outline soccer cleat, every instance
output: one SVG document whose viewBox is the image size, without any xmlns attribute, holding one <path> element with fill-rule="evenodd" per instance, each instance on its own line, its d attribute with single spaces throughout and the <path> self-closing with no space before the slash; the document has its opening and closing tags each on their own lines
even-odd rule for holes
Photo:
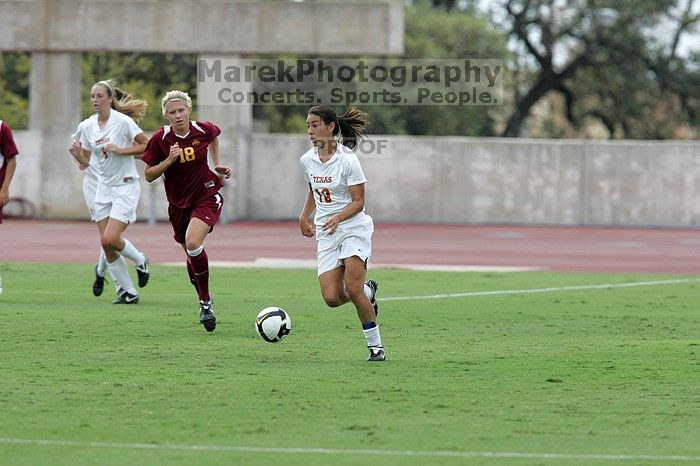
<svg viewBox="0 0 700 466">
<path fill-rule="evenodd" d="M 95 267 L 95 279 L 93 283 L 93 292 L 94 296 L 98 297 L 102 294 L 104 289 L 104 285 L 106 280 L 104 276 L 100 276 L 97 271 L 97 264 Z"/>
<path fill-rule="evenodd" d="M 368 347 L 369 351 L 369 354 L 367 358 L 367 361 L 374 362 L 378 362 L 385 361 L 385 353 L 383 347 L 379 346 L 380 347 Z"/>
<path fill-rule="evenodd" d="M 371 288 L 372 292 L 372 296 L 370 299 L 371 304 L 372 304 L 375 311 L 375 315 L 378 315 L 379 308 L 378 304 L 376 300 L 376 295 L 378 288 L 378 282 L 372 279 L 371 279 L 364 283 Z"/>
<path fill-rule="evenodd" d="M 120 288 L 118 293 L 118 297 L 111 304 L 137 304 L 139 300 L 139 295 L 133 295 L 126 291 Z"/>
<path fill-rule="evenodd" d="M 136 270 L 138 277 L 138 284 L 141 289 L 146 286 L 149 280 L 150 275 L 149 268 L 149 261 L 147 257 L 143 264 L 136 266 Z"/>
<path fill-rule="evenodd" d="M 199 318 L 200 322 L 208 332 L 214 331 L 216 327 L 216 319 L 212 307 L 212 301 L 200 301 L 200 313 Z"/>
</svg>

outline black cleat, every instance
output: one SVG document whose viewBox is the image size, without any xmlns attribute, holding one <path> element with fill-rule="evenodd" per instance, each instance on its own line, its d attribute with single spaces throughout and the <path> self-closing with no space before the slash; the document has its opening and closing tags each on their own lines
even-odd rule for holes
<svg viewBox="0 0 700 466">
<path fill-rule="evenodd" d="M 111 304 L 137 304 L 139 301 L 139 295 L 133 295 L 126 291 L 120 288 L 117 299 L 115 299 Z"/>
<path fill-rule="evenodd" d="M 369 351 L 369 354 L 367 358 L 367 361 L 374 362 L 378 362 L 385 361 L 385 353 L 383 347 L 379 346 L 380 347 L 368 347 Z"/>
<path fill-rule="evenodd" d="M 150 277 L 149 266 L 149 261 L 147 257 L 141 266 L 136 265 L 136 270 L 138 277 L 138 285 L 141 289 L 146 286 L 148 282 Z"/>
<path fill-rule="evenodd" d="M 364 283 L 369 286 L 372 291 L 372 296 L 370 299 L 370 301 L 373 306 L 375 312 L 375 316 L 378 315 L 379 308 L 378 304 L 376 300 L 376 295 L 378 288 L 378 282 L 372 279 L 371 279 Z"/>
<path fill-rule="evenodd" d="M 211 301 L 206 302 L 204 301 L 200 301 L 200 313 L 199 318 L 200 322 L 208 332 L 214 331 L 216 327 L 216 320 L 215 316 L 213 312 L 212 305 Z"/>
<path fill-rule="evenodd" d="M 106 280 L 104 276 L 100 276 L 97 272 L 97 266 L 95 266 L 95 279 L 93 283 L 93 292 L 94 296 L 98 297 L 102 294 L 104 289 L 104 285 Z"/>
</svg>

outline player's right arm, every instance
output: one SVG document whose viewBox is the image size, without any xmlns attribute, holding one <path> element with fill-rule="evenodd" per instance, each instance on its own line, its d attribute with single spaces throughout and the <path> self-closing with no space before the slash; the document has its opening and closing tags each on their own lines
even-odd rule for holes
<svg viewBox="0 0 700 466">
<path fill-rule="evenodd" d="M 305 203 L 301 213 L 299 217 L 299 223 L 302 235 L 308 237 L 313 237 L 315 233 L 315 225 L 308 221 L 311 214 L 315 208 L 315 199 L 312 192 L 311 184 L 309 182 L 309 189 Z"/>
<path fill-rule="evenodd" d="M 83 149 L 80 141 L 73 140 L 69 148 L 69 152 L 73 157 L 79 164 L 80 169 L 85 170 L 89 164 L 91 153 L 87 150 Z"/>
<path fill-rule="evenodd" d="M 168 156 L 158 164 L 151 166 L 149 165 L 144 172 L 144 176 L 147 182 L 151 182 L 155 180 L 161 176 L 167 169 L 169 167 L 179 159 L 181 150 L 178 143 L 174 143 L 170 148 Z"/>
<path fill-rule="evenodd" d="M 0 187 L 0 208 L 6 205 L 9 201 L 9 191 L 10 183 L 12 179 L 15 172 L 16 166 L 16 157 L 12 157 L 7 159 L 6 158 L 5 167 L 5 176 L 2 184 Z"/>
</svg>

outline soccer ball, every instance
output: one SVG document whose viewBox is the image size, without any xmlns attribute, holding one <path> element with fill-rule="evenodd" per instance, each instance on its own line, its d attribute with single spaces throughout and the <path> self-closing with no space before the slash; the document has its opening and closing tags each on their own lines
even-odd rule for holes
<svg viewBox="0 0 700 466">
<path fill-rule="evenodd" d="M 256 330 L 264 340 L 271 343 L 275 343 L 281 340 L 291 332 L 291 318 L 284 310 L 278 307 L 268 307 L 259 312 L 256 318 L 255 325 Z"/>
</svg>

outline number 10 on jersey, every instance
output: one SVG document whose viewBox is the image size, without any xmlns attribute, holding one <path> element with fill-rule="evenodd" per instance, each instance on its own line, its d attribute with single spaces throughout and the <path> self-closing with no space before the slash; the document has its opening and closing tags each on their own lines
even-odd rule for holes
<svg viewBox="0 0 700 466">
<path fill-rule="evenodd" d="M 330 191 L 327 187 L 322 189 L 315 189 L 316 194 L 317 193 L 319 200 L 320 203 L 331 203 L 332 201 Z"/>
</svg>

